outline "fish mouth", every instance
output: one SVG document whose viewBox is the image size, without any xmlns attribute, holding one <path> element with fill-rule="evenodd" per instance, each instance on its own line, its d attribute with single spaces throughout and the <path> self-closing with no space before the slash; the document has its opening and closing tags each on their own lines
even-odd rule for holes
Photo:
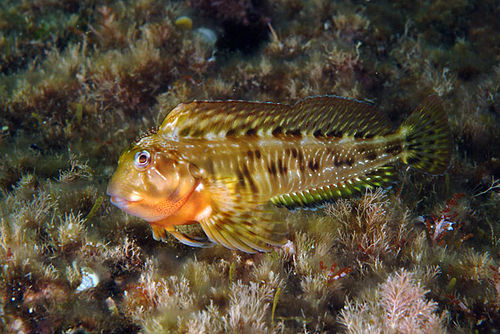
<svg viewBox="0 0 500 334">
<path fill-rule="evenodd" d="M 126 209 L 129 205 L 138 203 L 142 201 L 143 197 L 138 194 L 134 191 L 123 191 L 121 188 L 110 182 L 107 188 L 106 193 L 110 198 L 110 202 L 121 209 Z"/>
<path fill-rule="evenodd" d="M 120 208 L 125 208 L 129 206 L 130 204 L 134 204 L 142 201 L 142 199 L 133 200 L 129 200 L 122 197 L 116 196 L 110 196 L 110 202 L 116 206 Z"/>
</svg>

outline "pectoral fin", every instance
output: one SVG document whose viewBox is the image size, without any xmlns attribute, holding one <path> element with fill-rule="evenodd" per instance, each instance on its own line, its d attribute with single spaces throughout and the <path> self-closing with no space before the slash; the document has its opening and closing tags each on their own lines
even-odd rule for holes
<svg viewBox="0 0 500 334">
<path fill-rule="evenodd" d="M 220 244 L 230 249 L 237 249 L 249 253 L 254 253 L 258 251 L 264 252 L 272 250 L 272 246 L 276 246 L 280 245 L 284 242 L 275 226 L 276 224 L 268 219 L 269 213 L 263 211 L 261 208 L 265 201 L 259 197 L 258 193 L 254 193 L 249 190 L 238 187 L 238 178 L 225 177 L 216 179 L 206 183 L 206 187 L 210 194 L 212 212 L 209 217 L 200 220 L 200 224 L 205 233 L 212 242 Z"/>
<path fill-rule="evenodd" d="M 166 240 L 166 233 L 167 233 L 164 227 L 157 225 L 155 225 L 151 224 L 153 235 L 154 240 L 158 241 L 162 241 L 165 242 Z"/>
<path fill-rule="evenodd" d="M 186 245 L 194 247 L 198 247 L 205 248 L 212 247 L 214 244 L 211 242 L 207 240 L 208 241 L 203 241 L 197 238 L 192 237 L 184 233 L 179 232 L 174 229 L 170 230 L 167 231 L 174 236 L 177 240 Z"/>
<path fill-rule="evenodd" d="M 213 246 L 212 242 L 205 240 L 201 240 L 178 231 L 176 231 L 174 227 L 168 228 L 163 227 L 158 225 L 151 225 L 153 232 L 153 238 L 158 241 L 162 241 L 165 242 L 167 237 L 167 232 L 173 235 L 177 240 L 186 245 L 193 247 L 200 247 L 204 248 Z"/>
<path fill-rule="evenodd" d="M 211 217 L 200 222 L 203 229 L 211 241 L 222 245 L 230 249 L 237 249 L 249 253 L 254 253 L 258 251 L 265 252 L 272 250 L 272 246 L 278 246 L 283 244 L 284 240 L 280 237 L 280 233 L 273 228 L 273 223 L 265 219 L 258 217 L 254 217 L 249 214 L 241 214 L 215 213 Z"/>
</svg>

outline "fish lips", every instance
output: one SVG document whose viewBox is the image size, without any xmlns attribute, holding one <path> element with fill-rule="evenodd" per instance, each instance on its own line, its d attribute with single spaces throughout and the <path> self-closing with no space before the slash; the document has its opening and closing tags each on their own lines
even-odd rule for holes
<svg viewBox="0 0 500 334">
<path fill-rule="evenodd" d="M 106 194 L 110 197 L 110 202 L 114 205 L 128 214 L 141 218 L 149 222 L 154 222 L 160 220 L 165 217 L 161 216 L 150 215 L 147 209 L 144 208 L 145 203 L 145 199 L 133 193 L 131 194 L 127 194 L 126 197 L 118 193 L 117 189 L 110 186 L 109 185 Z"/>
<path fill-rule="evenodd" d="M 131 204 L 135 204 L 142 201 L 143 199 L 136 195 L 128 196 L 128 198 L 117 194 L 117 190 L 110 186 L 109 185 L 106 192 L 109 197 L 110 195 L 110 201 L 112 204 L 125 211 L 127 211 L 127 209 Z"/>
<path fill-rule="evenodd" d="M 118 196 L 111 196 L 110 194 L 110 202 L 114 205 L 118 207 L 123 210 L 127 208 L 127 206 L 131 203 L 133 203 L 133 201 L 130 201 Z"/>
<path fill-rule="evenodd" d="M 114 205 L 128 214 L 141 218 L 151 223 L 158 221 L 165 217 L 161 216 L 150 215 L 146 213 L 144 208 L 141 208 L 141 202 L 145 202 L 141 199 L 135 200 L 129 200 L 122 197 L 108 194 L 110 197 L 110 202 Z"/>
</svg>

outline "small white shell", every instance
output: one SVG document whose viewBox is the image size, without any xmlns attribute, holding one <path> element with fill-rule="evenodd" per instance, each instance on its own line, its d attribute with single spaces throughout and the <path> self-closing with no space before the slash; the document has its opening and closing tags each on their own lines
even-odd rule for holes
<svg viewBox="0 0 500 334">
<path fill-rule="evenodd" d="M 217 41 L 217 37 L 216 33 L 212 30 L 208 28 L 200 27 L 201 28 L 197 28 L 194 32 L 200 39 L 208 45 L 210 46 L 214 46 L 215 45 Z"/>
<path fill-rule="evenodd" d="M 81 292 L 91 288 L 93 288 L 98 285 L 99 281 L 99 278 L 97 274 L 91 269 L 87 267 L 83 267 L 81 268 L 81 272 L 82 278 L 81 283 L 76 289 L 76 291 Z"/>
</svg>

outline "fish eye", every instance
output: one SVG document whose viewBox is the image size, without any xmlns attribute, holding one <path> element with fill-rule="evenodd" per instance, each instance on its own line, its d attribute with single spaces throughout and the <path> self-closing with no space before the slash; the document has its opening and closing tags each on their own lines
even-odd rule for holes
<svg viewBox="0 0 500 334">
<path fill-rule="evenodd" d="M 143 168 L 147 167 L 151 160 L 150 153 L 147 151 L 139 151 L 141 152 L 137 152 L 134 159 L 135 166 L 139 168 Z"/>
</svg>

